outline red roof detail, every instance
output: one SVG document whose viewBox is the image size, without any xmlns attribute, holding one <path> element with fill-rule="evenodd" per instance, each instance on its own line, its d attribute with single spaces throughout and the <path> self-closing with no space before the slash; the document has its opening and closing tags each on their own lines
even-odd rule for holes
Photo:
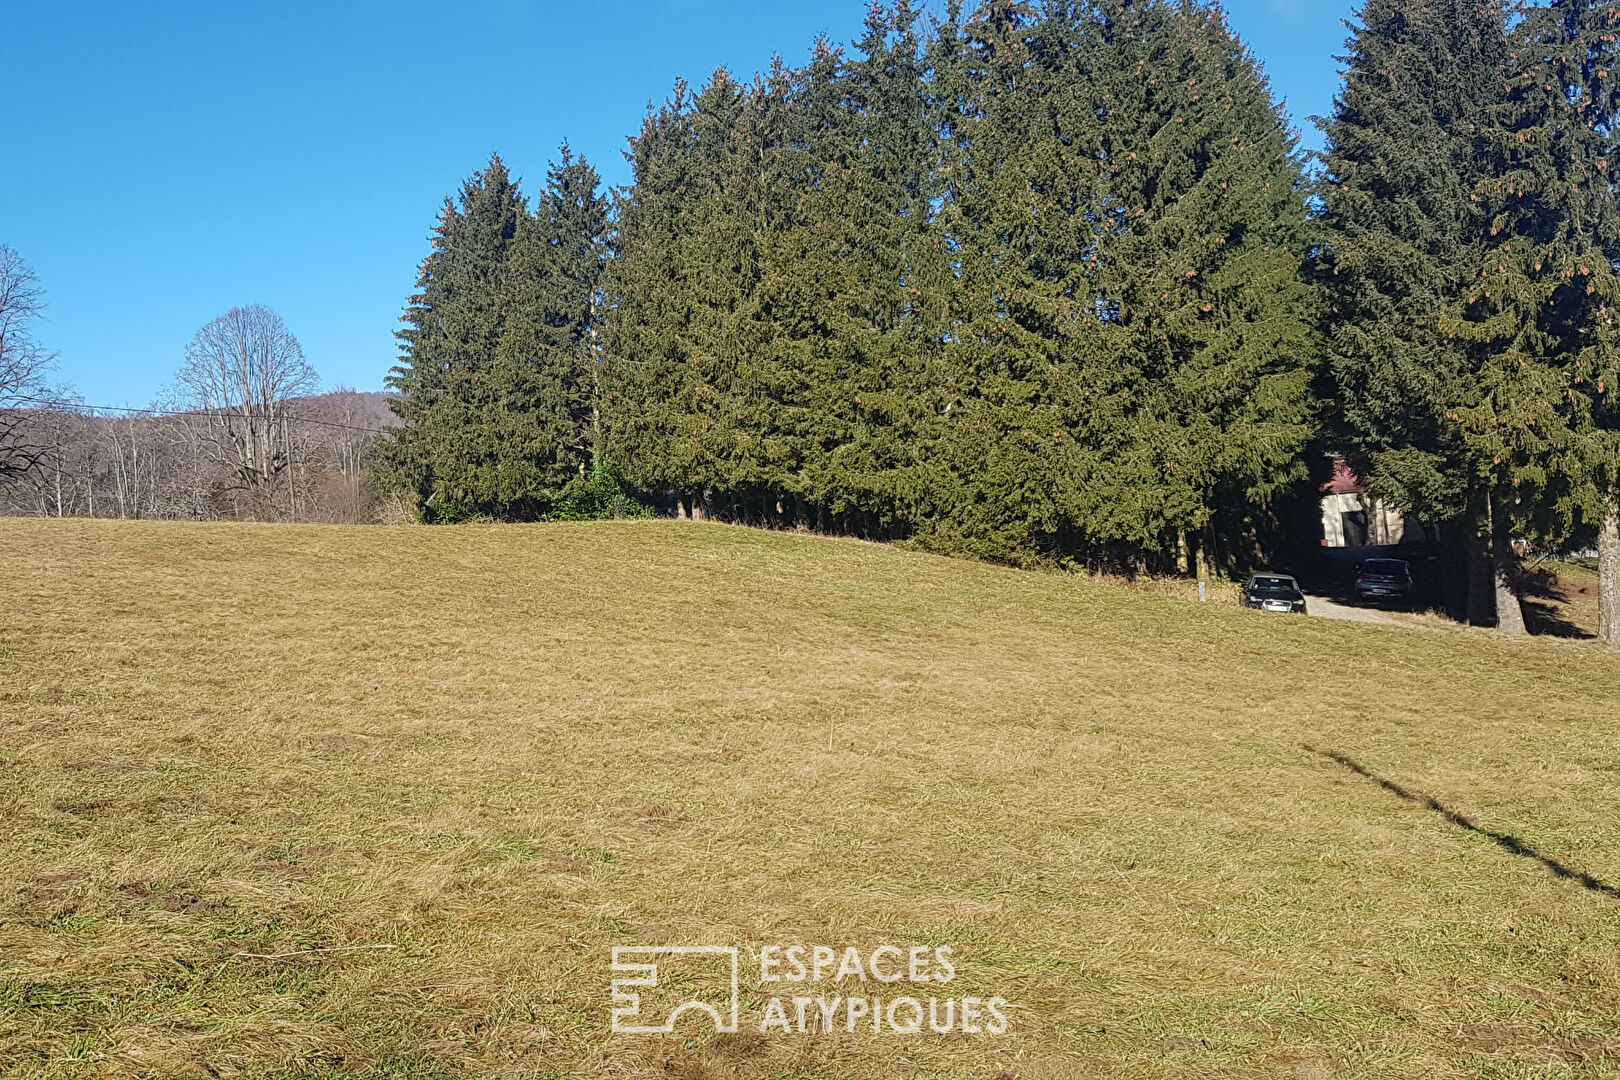
<svg viewBox="0 0 1620 1080">
<path fill-rule="evenodd" d="M 1361 493 L 1365 487 L 1343 458 L 1334 458 L 1333 478 L 1321 486 L 1322 493 L 1329 494 Z"/>
</svg>

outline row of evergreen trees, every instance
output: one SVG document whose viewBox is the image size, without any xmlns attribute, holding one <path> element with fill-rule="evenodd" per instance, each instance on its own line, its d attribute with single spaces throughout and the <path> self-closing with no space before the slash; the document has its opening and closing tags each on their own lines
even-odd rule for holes
<svg viewBox="0 0 1620 1080">
<path fill-rule="evenodd" d="M 1314 182 L 1261 71 L 1210 0 L 988 0 L 968 16 L 953 2 L 940 21 L 901 1 L 871 7 L 862 36 L 847 52 L 821 40 L 802 69 L 778 63 L 746 84 L 721 71 L 654 108 L 630 146 L 635 182 L 609 207 L 590 168 L 566 152 L 532 215 L 498 158 L 445 207 L 411 308 L 396 380 L 406 425 L 386 451 L 385 477 L 416 494 L 425 518 L 537 518 L 614 475 L 688 513 L 845 531 L 1021 563 L 1062 557 L 1160 571 L 1207 559 L 1233 566 L 1263 556 L 1289 492 L 1311 493 L 1307 465 L 1324 446 L 1346 452 L 1379 492 L 1428 520 L 1445 521 L 1482 568 L 1493 528 L 1500 585 L 1511 587 L 1510 534 L 1559 538 L 1612 516 L 1615 484 L 1614 207 L 1617 0 L 1546 0 L 1526 8 L 1499 0 L 1368 0 L 1353 38 L 1320 178 Z M 1473 592 L 1478 617 L 1490 618 L 1488 571 Z"/>
</svg>

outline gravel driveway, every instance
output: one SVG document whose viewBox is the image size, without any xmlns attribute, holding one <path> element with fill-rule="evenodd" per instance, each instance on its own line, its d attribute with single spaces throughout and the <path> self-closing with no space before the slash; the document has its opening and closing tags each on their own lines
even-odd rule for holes
<svg viewBox="0 0 1620 1080">
<path fill-rule="evenodd" d="M 1325 596 L 1307 594 L 1307 609 L 1309 614 L 1314 617 L 1387 625 L 1403 625 L 1400 621 L 1379 610 L 1368 608 L 1347 606 L 1336 602 Z"/>
</svg>

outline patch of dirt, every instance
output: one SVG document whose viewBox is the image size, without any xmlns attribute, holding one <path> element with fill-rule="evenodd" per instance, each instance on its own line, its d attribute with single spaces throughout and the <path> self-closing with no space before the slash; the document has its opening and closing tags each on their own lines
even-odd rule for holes
<svg viewBox="0 0 1620 1080">
<path fill-rule="evenodd" d="M 1405 625 L 1399 620 L 1380 610 L 1338 603 L 1325 596 L 1307 595 L 1307 612 L 1312 617 L 1388 625 Z"/>
<path fill-rule="evenodd" d="M 97 816 L 99 811 L 106 809 L 110 805 L 108 801 L 103 799 L 70 799 L 58 800 L 53 803 L 53 809 L 78 817 L 93 818 Z"/>
<path fill-rule="evenodd" d="M 132 906 L 163 910 L 171 913 L 187 915 L 209 915 L 231 910 L 229 905 L 207 900 L 190 893 L 156 892 L 146 883 L 138 882 L 121 886 L 118 891 L 132 902 Z"/>
</svg>

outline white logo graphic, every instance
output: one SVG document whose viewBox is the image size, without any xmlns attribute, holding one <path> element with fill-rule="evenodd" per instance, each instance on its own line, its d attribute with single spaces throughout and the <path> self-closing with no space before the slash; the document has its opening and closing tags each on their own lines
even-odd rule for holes
<svg viewBox="0 0 1620 1080">
<path fill-rule="evenodd" d="M 739 993 L 739 950 L 735 947 L 711 946 L 615 946 L 612 951 L 612 971 L 632 976 L 611 979 L 611 993 L 614 1004 L 611 1015 L 611 1030 L 615 1033 L 644 1035 L 672 1033 L 680 1016 L 689 1011 L 705 1013 L 712 1019 L 716 1033 L 736 1033 L 739 1029 L 738 1013 Z M 651 1024 L 641 1011 L 641 995 L 636 988 L 652 989 L 660 986 L 660 965 L 654 960 L 680 957 L 725 958 L 729 963 L 729 1009 L 725 1016 L 712 1002 L 696 999 L 686 1000 L 669 1011 L 662 1024 Z M 679 970 L 681 965 L 666 963 L 664 967 Z M 668 986 L 674 979 L 667 979 L 663 985 Z"/>
</svg>

